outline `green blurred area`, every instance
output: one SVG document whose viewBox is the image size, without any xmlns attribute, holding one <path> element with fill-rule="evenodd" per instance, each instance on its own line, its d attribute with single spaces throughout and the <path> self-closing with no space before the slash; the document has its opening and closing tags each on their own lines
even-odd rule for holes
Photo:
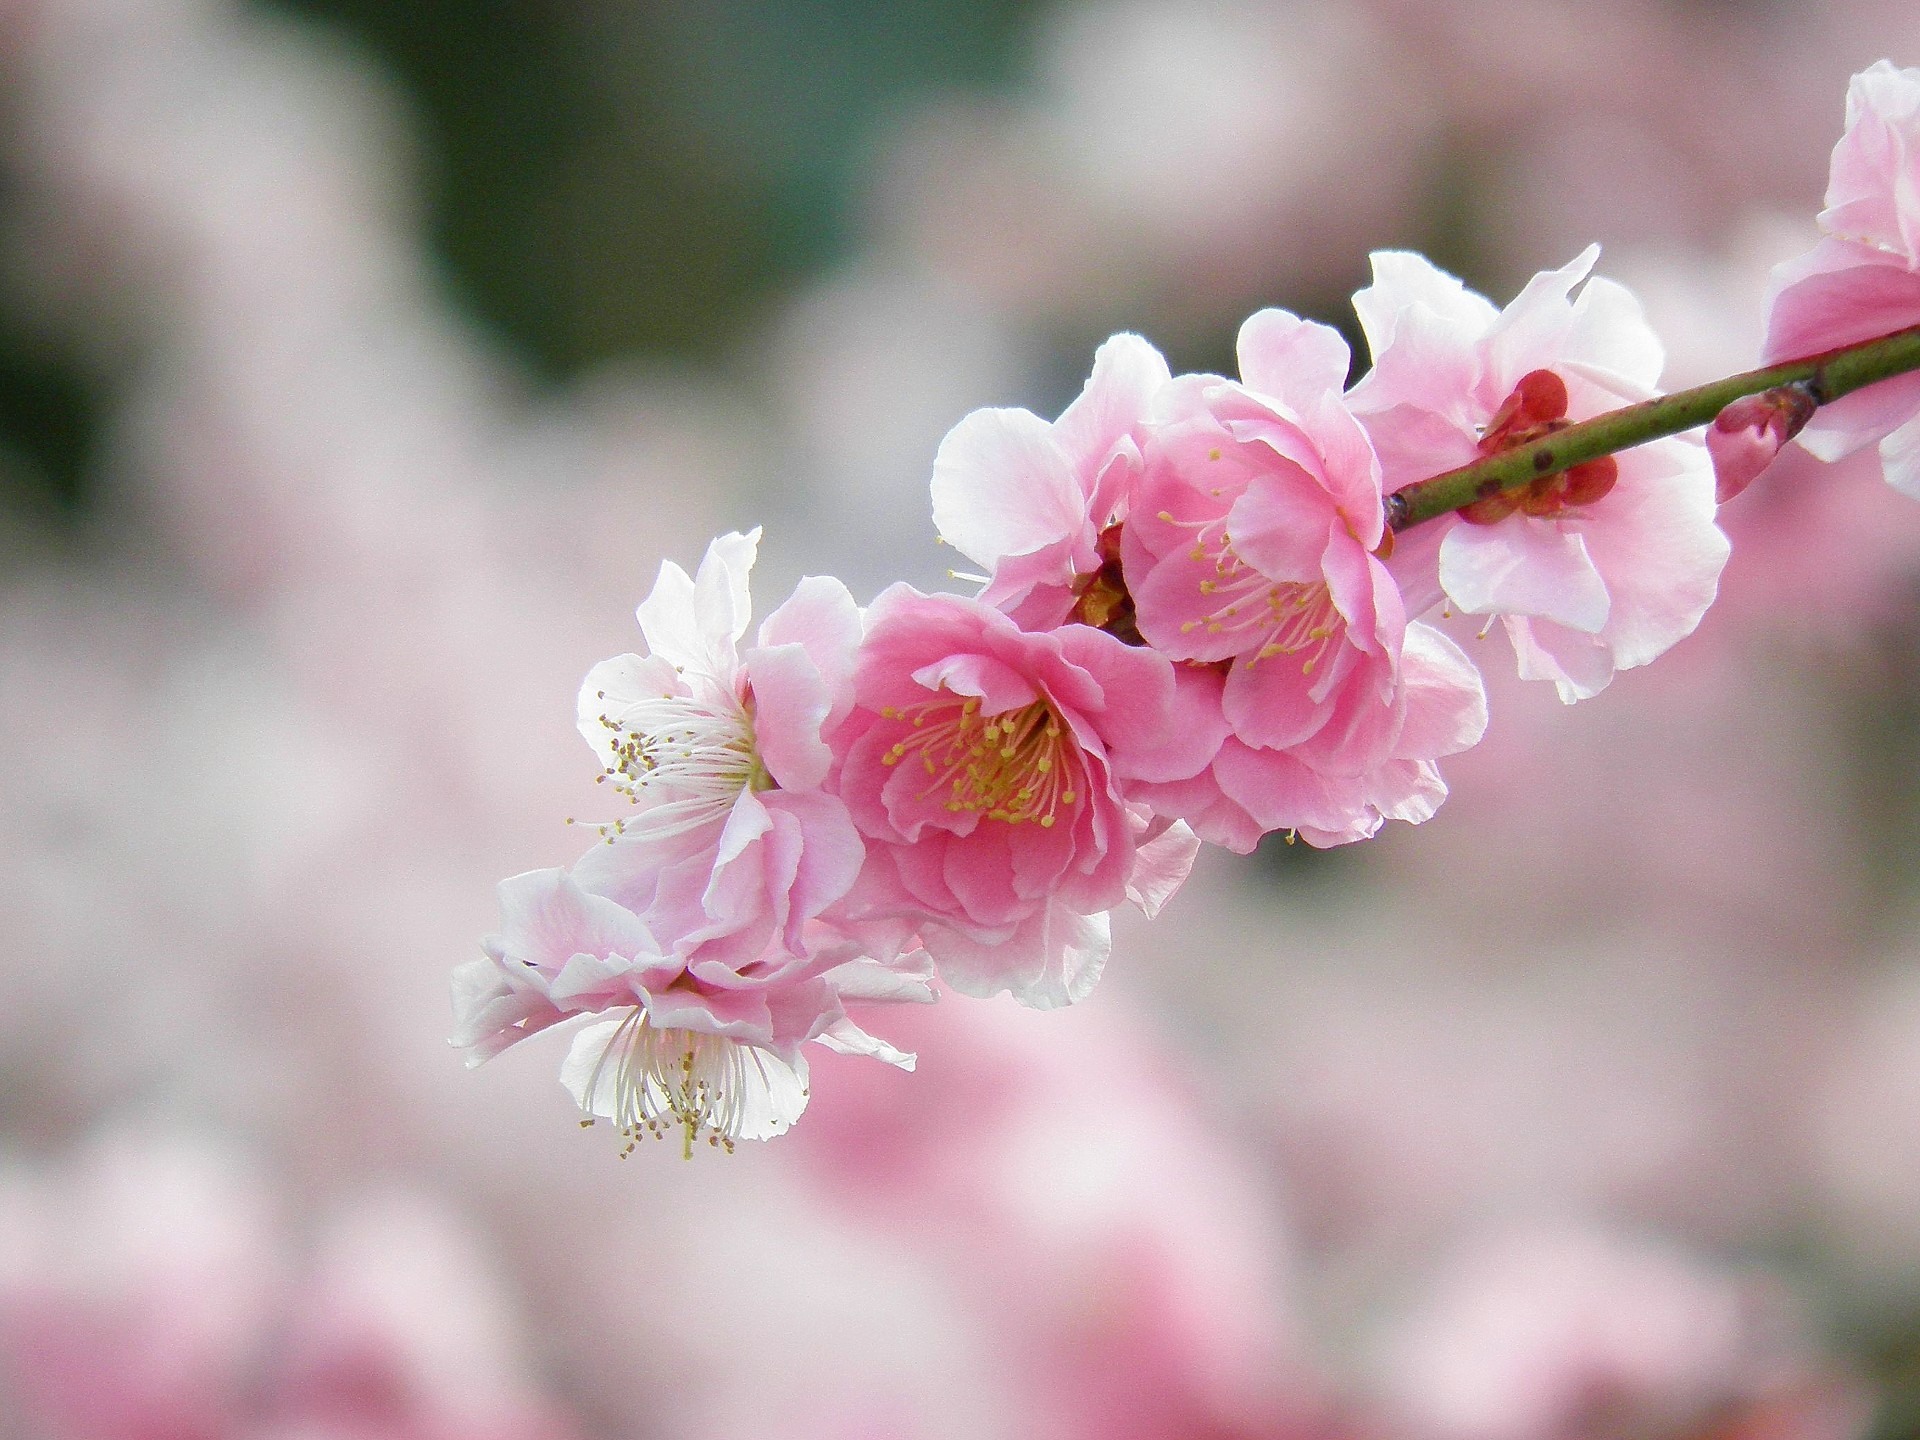
<svg viewBox="0 0 1920 1440">
<path fill-rule="evenodd" d="M 360 48 L 396 84 L 417 123 L 429 244 L 454 299 L 540 380 L 558 382 L 611 357 L 723 360 L 768 300 L 845 252 L 861 174 L 878 130 L 912 97 L 945 88 L 980 91 L 1013 83 L 1036 6 L 1021 0 L 952 0 L 903 7 L 878 0 L 706 0 L 697 5 L 627 0 L 504 0 L 479 5 L 468 0 L 274 0 L 257 8 L 316 25 Z M 79 361 L 23 328 L 13 299 L 0 287 L 0 499 L 73 517 L 86 510 L 88 462 L 101 421 L 102 389 Z M 0 190 L 0 225 L 13 199 Z"/>
</svg>

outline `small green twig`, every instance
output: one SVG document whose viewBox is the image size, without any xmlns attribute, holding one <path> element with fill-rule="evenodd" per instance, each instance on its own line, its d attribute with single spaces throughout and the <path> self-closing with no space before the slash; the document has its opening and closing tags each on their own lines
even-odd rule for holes
<svg viewBox="0 0 1920 1440">
<path fill-rule="evenodd" d="M 1514 489 L 1594 459 L 1709 423 L 1734 400 L 1800 381 L 1817 403 L 1826 404 L 1871 383 L 1920 369 L 1920 325 L 1882 337 L 1730 377 L 1609 412 L 1406 487 L 1386 498 L 1388 528 L 1397 532 L 1501 492 Z"/>
</svg>

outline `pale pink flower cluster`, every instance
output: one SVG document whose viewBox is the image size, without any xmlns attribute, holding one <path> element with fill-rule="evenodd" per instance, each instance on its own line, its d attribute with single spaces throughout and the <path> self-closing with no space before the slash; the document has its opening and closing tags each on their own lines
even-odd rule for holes
<svg viewBox="0 0 1920 1440">
<path fill-rule="evenodd" d="M 1690 634 L 1713 597 L 1726 553 L 1705 446 L 1672 439 L 1484 499 L 1393 544 L 1386 500 L 1398 488 L 1654 392 L 1663 353 L 1630 294 L 1590 271 L 1592 249 L 1499 309 L 1415 255 L 1383 252 L 1356 303 L 1374 368 L 1350 389 L 1348 347 L 1333 329 L 1276 309 L 1254 314 L 1239 333 L 1239 378 L 1176 374 L 1144 338 L 1122 333 L 1101 346 L 1082 394 L 1053 422 L 1021 409 L 977 410 L 946 435 L 933 464 L 932 504 L 943 539 L 982 569 L 974 597 L 892 586 L 863 611 L 836 579 L 807 578 L 745 644 L 756 534 L 717 539 L 693 578 L 669 562 L 637 615 L 649 649 L 596 666 L 581 691 L 580 727 L 625 806 L 579 863 L 503 883 L 504 927 L 456 977 L 459 1043 L 478 1061 L 551 1024 L 585 1015 L 562 1076 L 582 1108 L 634 1139 L 651 1133 L 722 1146 L 781 1133 L 807 1103 L 806 1041 L 911 1066 L 912 1059 L 855 1025 L 849 1006 L 932 998 L 931 984 L 1045 1008 L 1079 1001 L 1107 962 L 1110 912 L 1128 900 L 1152 915 L 1184 881 L 1203 838 L 1244 853 L 1275 831 L 1322 846 L 1369 838 L 1388 820 L 1428 820 L 1447 794 L 1437 762 L 1477 744 L 1488 722 L 1482 676 L 1461 646 L 1419 615 L 1442 607 L 1504 621 L 1523 675 L 1552 680 L 1571 703 Z"/>
<path fill-rule="evenodd" d="M 748 581 L 760 533 L 716 539 L 693 578 L 669 561 L 637 616 L 650 653 L 615 657 L 591 670 L 579 694 L 579 729 L 603 762 L 603 779 L 630 807 L 572 869 L 532 871 L 501 883 L 504 929 L 484 941 L 484 956 L 455 971 L 456 1041 L 478 1062 L 532 1033 L 575 1016 L 601 1017 L 577 1033 L 562 1078 L 588 1116 L 612 1119 L 629 1139 L 677 1132 L 687 1153 L 698 1139 L 720 1147 L 782 1133 L 806 1106 L 808 1067 L 799 1047 L 808 1040 L 911 1067 L 912 1058 L 869 1036 L 847 1017 L 845 1001 L 931 999 L 925 958 L 900 927 L 846 928 L 846 897 L 862 871 L 863 845 L 845 803 L 828 783 L 836 758 L 822 737 L 843 723 L 853 705 L 853 670 L 862 620 L 839 581 L 808 579 L 760 625 L 755 646 L 741 647 L 751 618 Z"/>
<path fill-rule="evenodd" d="M 1824 236 L 1811 251 L 1778 267 L 1772 277 L 1765 359 L 1769 363 L 1811 355 L 1920 325 L 1920 68 L 1901 69 L 1884 59 L 1852 78 L 1847 100 L 1846 131 L 1832 154 L 1825 208 L 1818 217 Z M 1854 392 L 1821 407 L 1798 437 L 1821 460 L 1833 460 L 1876 445 L 1887 481 L 1903 493 L 1920 498 L 1920 372 L 1911 372 Z"/>
</svg>

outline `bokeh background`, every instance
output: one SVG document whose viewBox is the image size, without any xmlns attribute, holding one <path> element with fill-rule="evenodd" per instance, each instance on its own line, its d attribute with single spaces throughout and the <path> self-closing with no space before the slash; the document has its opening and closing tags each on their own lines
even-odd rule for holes
<svg viewBox="0 0 1920 1440">
<path fill-rule="evenodd" d="M 1101 988 L 1067 1014 L 961 1000 L 880 1019 L 920 1072 L 820 1056 L 811 1111 L 790 1138 L 688 1163 L 578 1128 L 547 1036 L 468 1074 L 447 1044 L 446 974 L 495 922 L 494 880 L 575 857 L 596 767 L 572 731 L 572 691 L 590 662 L 636 644 L 630 614 L 663 556 L 691 564 L 712 533 L 764 523 L 760 595 L 825 570 L 867 598 L 893 579 L 945 584 L 924 490 L 939 435 L 974 405 L 1063 406 L 1111 329 L 1143 331 L 1182 368 L 1230 369 L 1238 319 L 1274 303 L 1344 326 L 1370 248 L 1416 246 L 1498 299 L 1595 238 L 1666 337 L 1676 386 L 1753 364 L 1766 268 L 1807 245 L 1849 74 L 1881 56 L 1920 63 L 1912 0 L 1458 0 L 938 0 L 0 0 L 0 1389 L 0 1440 L 584 1440 L 611 1437 L 1481 1440 L 1840 1440 L 1920 1434 L 1920 514 L 1865 467 L 1786 461 L 1726 513 L 1736 547 L 1718 606 L 1670 658 L 1572 711 L 1511 679 L 1502 639 L 1481 641 L 1495 719 L 1437 820 L 1357 849 L 1210 856 L 1167 915 L 1124 926 Z"/>
</svg>

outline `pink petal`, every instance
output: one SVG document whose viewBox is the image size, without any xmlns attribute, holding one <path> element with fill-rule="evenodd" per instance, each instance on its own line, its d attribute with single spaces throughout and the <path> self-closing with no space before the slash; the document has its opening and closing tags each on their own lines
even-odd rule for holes
<svg viewBox="0 0 1920 1440">
<path fill-rule="evenodd" d="M 1432 626 L 1418 623 L 1408 626 L 1402 658 L 1402 670 L 1406 692 L 1405 718 L 1395 751 L 1398 755 L 1424 761 L 1458 753 L 1480 742 L 1486 728 L 1488 716 L 1484 682 L 1476 665 L 1454 641 Z"/>
<path fill-rule="evenodd" d="M 638 956 L 658 953 L 653 935 L 635 914 L 610 900 L 584 891 L 565 871 L 550 869 L 523 873 L 499 882 L 498 893 L 504 918 L 504 953 L 555 975 L 574 954 Z"/>
<path fill-rule="evenodd" d="M 1213 667 L 1174 666 L 1174 687 L 1168 710 L 1169 723 L 1163 743 L 1151 746 L 1116 745 L 1112 753 L 1115 772 L 1123 777 L 1160 782 L 1185 779 L 1201 772 L 1210 764 L 1231 729 L 1221 707 L 1224 676 Z"/>
<path fill-rule="evenodd" d="M 932 483 L 933 515 L 942 538 L 977 563 L 991 568 L 1003 556 L 1026 554 L 1073 537 L 1086 520 L 1086 497 L 1046 421 L 1022 409 L 982 409 L 965 416 L 943 439 L 934 462 Z"/>
<path fill-rule="evenodd" d="M 1622 455 L 1621 481 L 1606 498 L 1588 509 L 1580 523 L 1589 556 L 1606 581 L 1611 598 L 1607 619 L 1599 634 L 1620 670 L 1649 663 L 1695 629 L 1713 599 L 1731 547 L 1716 523 L 1712 473 L 1703 446 L 1689 440 L 1669 440 Z"/>
<path fill-rule="evenodd" d="M 1526 617 L 1506 617 L 1504 623 L 1517 658 L 1519 677 L 1526 680 L 1546 680 L 1555 683 L 1561 701 L 1569 705 L 1595 696 L 1607 687 L 1617 670 L 1613 653 L 1597 636 Z"/>
<path fill-rule="evenodd" d="M 1853 242 L 1828 237 L 1803 256 L 1777 267 L 1771 276 L 1768 331 L 1762 355 L 1771 364 L 1874 338 L 1920 322 L 1920 276 L 1895 257 Z"/>
<path fill-rule="evenodd" d="M 1149 342 L 1136 334 L 1122 333 L 1111 337 L 1096 351 L 1091 373 L 1081 395 L 1068 406 L 1051 429 L 1061 452 L 1080 475 L 1084 487 L 1115 447 L 1142 426 L 1156 394 L 1171 379 L 1167 362 Z"/>
<path fill-rule="evenodd" d="M 832 696 L 812 656 L 799 644 L 754 648 L 746 657 L 745 674 L 752 696 L 755 746 L 770 775 L 785 789 L 815 789 L 826 780 L 834 756 L 822 737 L 832 709 Z M 847 670 L 851 670 L 851 654 L 847 656 Z"/>
<path fill-rule="evenodd" d="M 815 793 L 771 792 L 761 798 L 770 810 L 791 813 L 803 832 L 804 846 L 795 875 L 790 902 L 795 915 L 812 919 L 848 893 L 860 872 L 866 849 L 844 803 L 836 797 Z"/>
<path fill-rule="evenodd" d="M 1254 390 L 1273 397 L 1297 411 L 1305 409 L 1327 392 L 1339 393 L 1346 386 L 1351 356 L 1345 340 L 1331 327 L 1302 318 L 1284 310 L 1269 308 L 1257 312 L 1242 323 L 1237 340 L 1238 365 L 1242 382 Z"/>
<path fill-rule="evenodd" d="M 1340 529 L 1340 521 L 1323 489 L 1295 473 L 1277 472 L 1256 479 L 1237 500 L 1226 518 L 1235 554 L 1273 581 L 1316 583 L 1322 578 L 1323 557 L 1329 548 L 1329 528 Z"/>
<path fill-rule="evenodd" d="M 1186 824 L 1177 822 L 1157 837 L 1140 845 L 1136 851 L 1134 868 L 1127 885 L 1127 898 L 1139 907 L 1148 918 L 1154 918 L 1185 882 L 1197 857 L 1200 840 Z"/>
<path fill-rule="evenodd" d="M 802 578 L 791 596 L 762 622 L 757 641 L 763 647 L 793 644 L 804 647 L 836 701 L 830 723 L 838 722 L 847 702 L 840 693 L 851 686 L 854 662 L 864 630 L 858 605 L 842 582 L 832 577 L 810 576 Z"/>
<path fill-rule="evenodd" d="M 1833 151 L 1825 207 L 1818 220 L 1828 232 L 1898 253 L 1910 264 L 1920 263 L 1920 70 L 1902 70 L 1883 59 L 1851 79 L 1848 96 L 1846 133 Z"/>
<path fill-rule="evenodd" d="M 1581 534 L 1547 521 L 1515 515 L 1492 526 L 1459 525 L 1449 532 L 1441 547 L 1440 575 L 1445 591 L 1456 607 L 1470 614 L 1538 615 L 1586 632 L 1596 632 L 1606 623 L 1609 607 L 1608 587 L 1590 558 Z"/>
</svg>

